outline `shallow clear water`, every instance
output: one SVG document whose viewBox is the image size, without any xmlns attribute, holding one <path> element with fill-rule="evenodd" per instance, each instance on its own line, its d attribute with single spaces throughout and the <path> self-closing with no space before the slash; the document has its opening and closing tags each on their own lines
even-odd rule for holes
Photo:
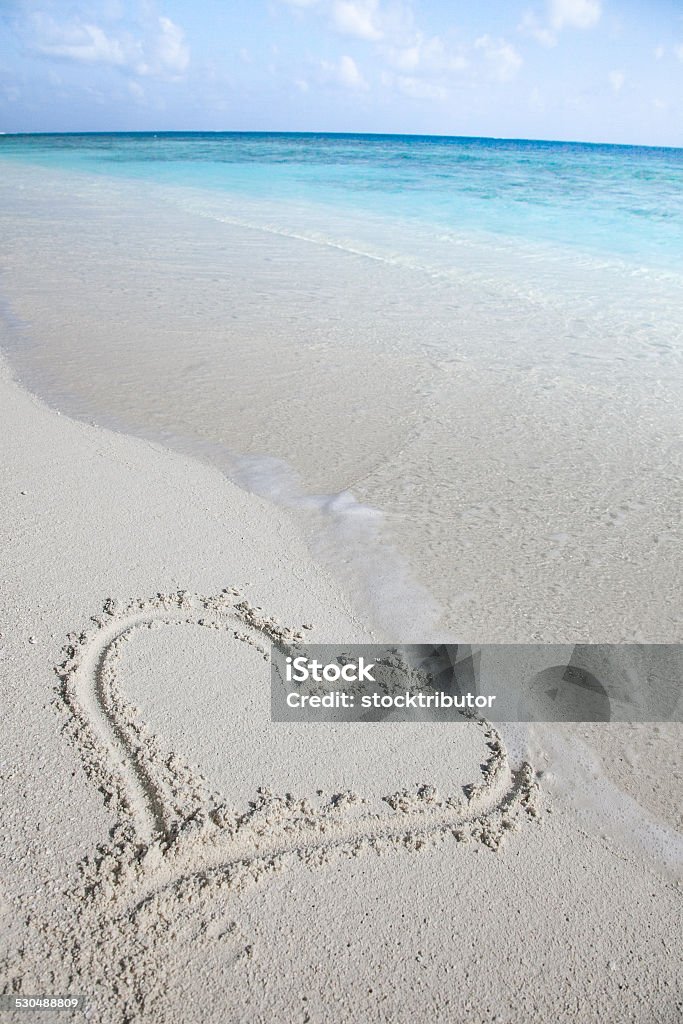
<svg viewBox="0 0 683 1024">
<path fill-rule="evenodd" d="M 551 142 L 436 137 L 214 133 L 5 136 L 0 139 L 0 155 L 66 169 L 225 192 L 254 200 L 306 205 L 338 209 L 348 216 L 377 215 L 425 225 L 437 230 L 479 236 L 486 232 L 507 240 L 559 244 L 580 253 L 623 258 L 638 266 L 683 271 L 683 150 Z"/>
<path fill-rule="evenodd" d="M 677 640 L 679 635 L 680 397 L 683 362 L 683 151 L 469 139 L 231 134 L 0 137 L 1 289 L 10 318 L 4 325 L 5 346 L 21 379 L 64 411 L 153 438 L 218 464 L 244 485 L 286 505 L 306 520 L 325 561 L 371 591 L 402 640 L 453 637 L 474 642 Z"/>
</svg>

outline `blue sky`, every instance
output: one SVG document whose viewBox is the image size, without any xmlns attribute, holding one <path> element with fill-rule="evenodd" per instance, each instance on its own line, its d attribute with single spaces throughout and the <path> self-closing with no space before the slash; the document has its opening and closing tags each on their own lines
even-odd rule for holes
<svg viewBox="0 0 683 1024">
<path fill-rule="evenodd" d="M 683 146 L 683 4 L 675 0 L 344 0 L 55 0 L 0 0 L 0 131 L 137 130 L 267 130 L 393 132 L 564 139 Z"/>
</svg>

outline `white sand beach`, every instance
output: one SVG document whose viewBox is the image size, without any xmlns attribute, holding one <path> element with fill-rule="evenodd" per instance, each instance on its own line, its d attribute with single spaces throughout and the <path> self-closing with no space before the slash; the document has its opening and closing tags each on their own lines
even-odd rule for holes
<svg viewBox="0 0 683 1024">
<path fill-rule="evenodd" d="M 312 732 L 269 722 L 267 657 L 271 640 L 367 641 L 376 637 L 346 594 L 312 558 L 287 513 L 232 485 L 218 470 L 143 441 L 70 420 L 20 389 L 4 368 L 1 386 L 3 567 L 1 648 L 3 689 L 1 924 L 4 992 L 28 995 L 77 993 L 86 997 L 88 1021 L 184 1024 L 194 1021 L 276 1022 L 465 1021 L 673 1024 L 681 1016 L 680 963 L 681 766 L 679 725 L 539 727 L 522 751 L 484 724 L 344 726 Z"/>
</svg>

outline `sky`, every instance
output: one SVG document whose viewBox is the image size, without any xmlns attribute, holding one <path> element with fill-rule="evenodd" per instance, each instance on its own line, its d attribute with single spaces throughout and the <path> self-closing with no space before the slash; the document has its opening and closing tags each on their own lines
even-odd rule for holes
<svg viewBox="0 0 683 1024">
<path fill-rule="evenodd" d="M 683 146 L 683 2 L 677 0 L 224 0 L 0 0 L 0 132 L 62 131 L 217 130 L 366 132 L 486 136 Z"/>
</svg>

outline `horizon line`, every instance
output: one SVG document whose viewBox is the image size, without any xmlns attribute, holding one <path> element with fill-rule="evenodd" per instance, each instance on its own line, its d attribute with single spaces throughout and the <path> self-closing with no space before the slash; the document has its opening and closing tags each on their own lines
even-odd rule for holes
<svg viewBox="0 0 683 1024">
<path fill-rule="evenodd" d="M 387 138 L 451 139 L 475 141 L 480 140 L 502 142 L 541 143 L 621 148 L 683 150 L 683 145 L 677 146 L 668 144 L 599 142 L 576 139 L 556 139 L 509 136 L 466 135 L 434 133 L 304 130 L 306 131 L 267 129 L 133 129 L 102 130 L 98 129 L 56 131 L 43 129 L 34 131 L 0 131 L 0 137 L 138 135 L 142 136 L 177 135 L 255 135 L 272 136 L 276 135 Z"/>
</svg>

